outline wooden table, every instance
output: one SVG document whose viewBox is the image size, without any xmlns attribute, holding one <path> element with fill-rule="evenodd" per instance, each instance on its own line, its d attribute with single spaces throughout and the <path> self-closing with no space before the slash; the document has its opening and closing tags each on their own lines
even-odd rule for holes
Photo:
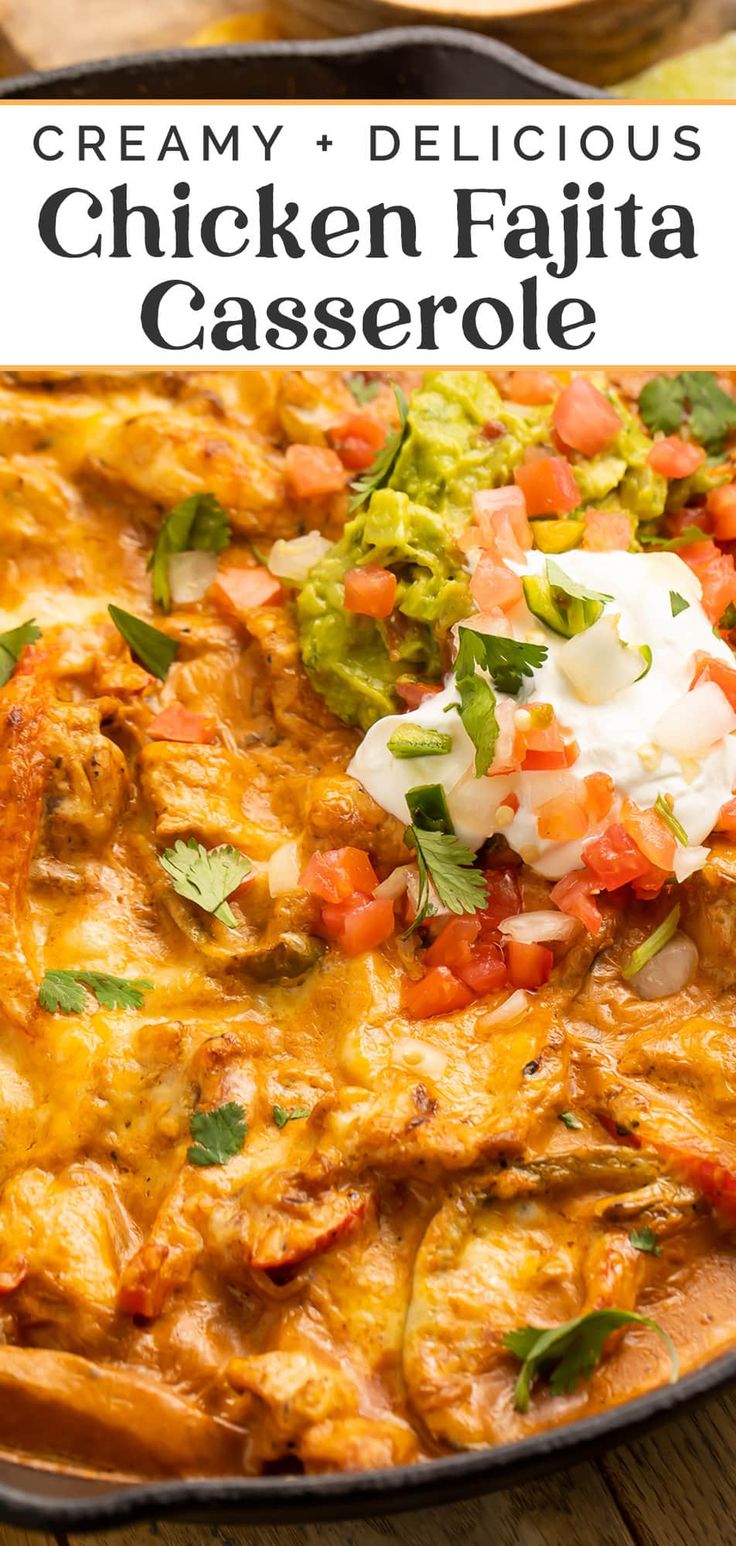
<svg viewBox="0 0 736 1546">
<path fill-rule="evenodd" d="M 137 1546 L 391 1546 L 515 1546 L 736 1546 L 736 1394 L 708 1403 L 697 1412 L 629 1445 L 613 1450 L 596 1463 L 586 1463 L 540 1481 L 528 1483 L 481 1500 L 371 1521 L 272 1528 L 206 1527 L 152 1523 L 125 1530 L 116 1535 L 66 1536 L 62 1533 L 48 1536 L 0 1527 L 0 1546 Z"/>
</svg>

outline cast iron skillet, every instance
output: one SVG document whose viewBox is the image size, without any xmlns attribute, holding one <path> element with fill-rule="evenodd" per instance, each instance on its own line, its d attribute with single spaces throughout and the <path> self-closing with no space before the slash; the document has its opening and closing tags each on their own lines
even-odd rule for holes
<svg viewBox="0 0 736 1546">
<path fill-rule="evenodd" d="M 274 42 L 248 46 L 234 45 L 209 49 L 182 49 L 98 61 L 51 72 L 20 77 L 0 83 L 0 98 L 110 99 L 131 98 L 225 99 L 476 98 L 553 99 L 602 97 L 603 93 L 544 68 L 501 42 L 459 29 L 416 27 L 373 33 L 365 36 L 327 41 Z"/>
<path fill-rule="evenodd" d="M 464 1453 L 420 1465 L 352 1474 L 151 1482 L 138 1485 L 65 1475 L 0 1458 L 0 1520 L 22 1527 L 58 1532 L 119 1527 L 142 1518 L 179 1518 L 205 1523 L 279 1523 L 365 1516 L 439 1504 L 490 1491 L 594 1455 L 603 1448 L 641 1434 L 656 1423 L 695 1404 L 736 1379 L 736 1352 L 725 1355 L 679 1381 L 607 1412 L 510 1445 Z M 207 50 L 183 50 L 103 61 L 0 83 L 0 99 L 134 99 L 454 98 L 581 99 L 604 95 L 544 69 L 502 44 L 466 32 L 417 27 L 333 42 L 278 43 Z"/>
</svg>

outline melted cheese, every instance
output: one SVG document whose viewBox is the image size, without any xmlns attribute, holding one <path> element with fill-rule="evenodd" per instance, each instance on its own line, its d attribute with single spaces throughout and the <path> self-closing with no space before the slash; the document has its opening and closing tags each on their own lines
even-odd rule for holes
<svg viewBox="0 0 736 1546">
<path fill-rule="evenodd" d="M 601 939 L 577 942 L 513 1024 L 491 1018 L 506 989 L 418 1025 L 401 1008 L 401 985 L 418 964 L 416 936 L 351 959 L 323 941 L 318 904 L 295 884 L 270 894 L 271 857 L 293 844 L 300 865 L 316 848 L 363 847 L 382 878 L 407 860 L 402 827 L 346 773 L 358 739 L 328 713 L 303 676 L 290 604 L 226 615 L 208 598 L 163 615 L 153 608 L 147 562 L 164 511 L 192 491 L 211 491 L 227 506 L 235 538 L 222 563 L 251 564 L 253 548 L 315 528 L 333 538 L 346 515 L 343 495 L 301 507 L 286 495 L 283 454 L 290 438 L 316 442 L 355 405 L 337 372 L 43 378 L 0 382 L 0 630 L 36 616 L 44 636 L 0 692 L 0 1297 L 0 1446 L 71 1466 L 142 1475 L 258 1473 L 286 1463 L 314 1471 L 389 1465 L 523 1435 L 617 1403 L 668 1378 L 660 1345 L 640 1330 L 617 1342 L 590 1381 L 562 1398 L 540 1386 L 526 1415 L 512 1409 L 513 1361 L 500 1350 L 503 1333 L 528 1321 L 552 1325 L 602 1303 L 642 1307 L 674 1335 L 684 1371 L 736 1342 L 736 1261 L 729 1234 L 736 1165 L 733 1054 L 736 856 L 716 845 L 706 870 L 683 887 L 683 914 L 702 951 L 699 979 L 674 1001 L 643 1004 L 622 984 L 618 967 L 645 927 L 638 913 L 610 912 Z M 173 891 L 158 859 L 176 839 L 240 845 L 253 861 L 253 876 L 232 901 L 237 927 L 229 930 Z M 37 990 L 46 970 L 102 971 L 152 982 L 139 1009 L 108 1010 L 87 993 L 78 1015 L 42 1011 Z M 221 1167 L 189 1163 L 193 1112 L 239 1103 L 249 1126 L 244 1148 Z M 175 638 L 178 656 L 163 684 L 135 666 L 106 613 L 113 601 Z M 155 741 L 152 718 L 174 701 L 217 722 L 209 745 Z M 601 713 L 600 754 L 641 794 L 633 721 L 625 710 L 626 746 L 614 747 Z M 654 713 L 652 686 L 686 669 L 676 650 L 675 628 L 696 648 L 693 615 L 656 623 L 673 641 L 642 701 Z M 704 824 L 686 804 L 702 795 L 666 765 L 666 777 L 695 837 Z M 548 886 L 531 867 L 519 870 L 526 907 L 544 907 Z M 631 1244 L 631 1228 L 655 1227 L 663 1254 L 646 1257 Z M 633 640 L 648 627 L 646 587 L 624 619 Z M 386 384 L 370 407 L 388 420 L 394 401 Z M 277 1126 L 273 1108 L 310 1113 Z M 548 694 L 564 701 L 551 655 Z M 483 814 L 471 832 L 479 839 L 493 827 Z"/>
</svg>

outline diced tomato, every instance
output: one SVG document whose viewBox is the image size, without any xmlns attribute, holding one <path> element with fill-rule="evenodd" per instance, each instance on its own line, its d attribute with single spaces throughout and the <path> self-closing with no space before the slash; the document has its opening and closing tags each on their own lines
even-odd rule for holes
<svg viewBox="0 0 736 1546">
<path fill-rule="evenodd" d="M 592 551 L 626 551 L 630 546 L 632 538 L 632 527 L 630 517 L 623 512 L 598 510 L 589 510 L 584 512 L 583 548 Z"/>
<path fill-rule="evenodd" d="M 547 946 L 535 943 L 527 943 L 510 939 L 505 946 L 509 980 L 513 987 L 534 991 L 543 985 L 549 978 L 554 962 L 553 951 Z"/>
<path fill-rule="evenodd" d="M 583 801 L 592 826 L 596 825 L 607 816 L 613 804 L 615 795 L 615 785 L 610 775 L 601 772 L 586 775 L 583 781 L 584 788 Z"/>
<path fill-rule="evenodd" d="M 550 899 L 560 910 L 578 919 L 591 934 L 598 934 L 603 922 L 603 917 L 592 896 L 601 889 L 601 882 L 591 870 L 586 869 L 572 872 L 560 880 L 551 890 Z"/>
<path fill-rule="evenodd" d="M 736 540 L 736 484 L 731 483 L 711 490 L 707 496 L 706 507 L 712 517 L 714 534 L 717 540 L 730 542 Z"/>
<path fill-rule="evenodd" d="M 511 916 L 515 916 L 522 911 L 521 891 L 517 872 L 509 868 L 489 869 L 484 872 L 487 888 L 487 896 L 485 906 L 475 914 L 481 925 L 481 937 L 487 936 L 495 931 L 503 920 Z"/>
<path fill-rule="evenodd" d="M 356 414 L 329 430 L 329 438 L 344 467 L 354 472 L 365 471 L 373 462 L 377 453 L 384 445 L 387 433 L 385 425 L 370 414 Z"/>
<path fill-rule="evenodd" d="M 653 901 L 661 892 L 670 877 L 670 872 L 650 863 L 645 874 L 635 879 L 632 883 L 632 890 L 639 901 Z"/>
<path fill-rule="evenodd" d="M 395 604 L 397 588 L 397 577 L 392 571 L 378 566 L 368 565 L 347 571 L 344 578 L 344 602 L 346 610 L 375 618 L 385 618 L 390 616 Z"/>
<path fill-rule="evenodd" d="M 285 456 L 285 476 L 290 493 L 298 500 L 320 498 L 342 491 L 346 487 L 347 477 L 343 463 L 335 450 L 315 445 L 293 444 L 287 448 Z"/>
<path fill-rule="evenodd" d="M 580 505 L 580 492 L 569 463 L 564 458 L 544 456 L 531 460 L 516 468 L 514 474 L 515 482 L 525 495 L 528 516 L 555 515 L 565 515 Z"/>
<path fill-rule="evenodd" d="M 555 770 L 570 767 L 579 756 L 579 749 L 575 740 L 565 744 L 559 724 L 554 717 L 547 725 L 533 726 L 519 733 L 519 754 L 522 759 L 522 768 L 527 771 Z M 529 705 L 530 710 L 535 706 Z"/>
<path fill-rule="evenodd" d="M 392 935 L 394 928 L 394 903 L 390 898 L 352 898 L 340 904 L 326 904 L 322 911 L 322 921 L 326 933 L 337 942 L 344 953 L 352 957 L 377 947 Z"/>
<path fill-rule="evenodd" d="M 457 917 L 451 918 L 426 952 L 424 959 L 427 967 L 446 966 L 455 971 L 469 964 L 472 958 L 472 947 L 481 931 L 481 922 L 475 917 Z"/>
<path fill-rule="evenodd" d="M 338 849 L 313 853 L 300 875 L 300 886 L 325 902 L 335 904 L 345 901 L 356 893 L 370 895 L 379 881 L 366 851 L 356 847 L 346 846 Z"/>
<path fill-rule="evenodd" d="M 734 564 L 734 558 L 730 555 L 721 554 L 717 563 L 712 563 L 695 570 L 701 582 L 703 594 L 702 603 L 710 621 L 718 625 L 729 603 L 736 603 L 736 568 Z"/>
<path fill-rule="evenodd" d="M 399 678 L 395 684 L 395 691 L 409 710 L 417 709 L 426 698 L 437 694 L 443 690 L 441 685 L 427 684 Z"/>
<path fill-rule="evenodd" d="M 593 384 L 584 378 L 575 378 L 560 394 L 553 409 L 552 420 L 555 430 L 564 444 L 586 456 L 593 456 L 606 449 L 619 433 L 622 427 L 622 421 L 612 404 Z"/>
<path fill-rule="evenodd" d="M 685 529 L 694 526 L 699 527 L 706 536 L 711 531 L 711 519 L 706 505 L 694 507 L 686 506 L 680 510 L 669 513 L 665 519 L 666 533 L 668 537 L 681 536 Z"/>
<path fill-rule="evenodd" d="M 678 479 L 691 475 L 705 460 L 705 451 L 694 443 L 686 441 L 677 435 L 671 435 L 655 442 L 648 456 L 649 464 L 654 471 L 669 479 Z"/>
<path fill-rule="evenodd" d="M 721 551 L 709 535 L 704 531 L 702 540 L 686 544 L 678 549 L 679 556 L 697 573 L 701 568 L 718 563 L 723 556 Z M 687 525 L 699 523 L 688 522 Z"/>
<path fill-rule="evenodd" d="M 526 505 L 523 493 L 517 486 L 511 485 L 498 489 L 482 490 L 473 495 L 473 514 L 479 530 L 480 545 L 487 548 L 499 559 L 523 564 L 525 554 L 532 546 L 533 538 L 526 512 Z"/>
<path fill-rule="evenodd" d="M 473 1001 L 474 993 L 466 984 L 458 979 L 448 967 L 440 966 L 433 968 L 417 981 L 406 979 L 402 985 L 401 1002 L 402 1009 L 413 1018 L 425 1018 L 452 1013 L 465 1007 Z"/>
<path fill-rule="evenodd" d="M 731 833 L 736 833 L 736 797 L 725 803 L 721 809 L 716 823 L 715 830 Z"/>
<path fill-rule="evenodd" d="M 587 843 L 582 850 L 582 859 L 598 878 L 602 887 L 607 890 L 614 890 L 646 874 L 651 866 L 621 823 L 614 823 L 601 834 Z"/>
<path fill-rule="evenodd" d="M 585 835 L 589 827 L 589 820 L 583 804 L 582 796 L 572 792 L 559 794 L 544 802 L 537 810 L 537 824 L 540 838 L 561 843 L 575 840 Z"/>
<path fill-rule="evenodd" d="M 209 593 L 216 606 L 230 618 L 245 619 L 248 613 L 257 607 L 279 603 L 283 600 L 284 594 L 280 583 L 264 566 L 248 567 L 228 567 L 218 572 Z"/>
<path fill-rule="evenodd" d="M 736 602 L 736 570 L 733 557 L 722 552 L 713 541 L 706 540 L 680 548 L 679 555 L 691 568 L 701 583 L 703 594 L 703 606 L 711 622 L 718 624 L 729 602 Z"/>
<path fill-rule="evenodd" d="M 181 703 L 176 702 L 169 705 L 152 719 L 148 727 L 147 732 L 150 738 L 156 740 L 207 744 L 211 742 L 216 731 L 217 721 L 211 717 L 206 717 L 188 710 Z"/>
<path fill-rule="evenodd" d="M 728 666 L 725 662 L 701 652 L 696 652 L 696 670 L 691 687 L 707 682 L 713 682 L 722 690 L 732 708 L 736 711 L 736 669 Z"/>
<path fill-rule="evenodd" d="M 553 749 L 548 750 L 538 749 L 529 749 L 524 758 L 523 765 L 524 771 L 553 771 L 570 767 L 574 764 L 579 754 L 579 747 L 574 741 L 564 745 L 561 750 Z"/>
<path fill-rule="evenodd" d="M 481 612 L 488 612 L 497 607 L 507 610 L 515 605 L 521 598 L 523 593 L 521 579 L 504 564 L 495 559 L 491 553 L 483 551 L 470 582 L 470 590 L 476 604 Z"/>
<path fill-rule="evenodd" d="M 526 369 L 512 372 L 507 386 L 507 396 L 510 401 L 527 406 L 540 406 L 551 402 L 559 389 L 559 383 L 551 373 L 540 370 Z"/>
<path fill-rule="evenodd" d="M 676 849 L 676 839 L 661 816 L 653 807 L 642 810 L 626 798 L 622 804 L 621 823 L 640 851 L 651 864 L 666 872 L 672 871 Z"/>
<path fill-rule="evenodd" d="M 477 944 L 474 948 L 469 962 L 457 968 L 457 973 L 465 984 L 475 993 L 479 995 L 490 993 L 505 985 L 508 979 L 507 966 L 501 946 L 493 941 Z"/>
</svg>

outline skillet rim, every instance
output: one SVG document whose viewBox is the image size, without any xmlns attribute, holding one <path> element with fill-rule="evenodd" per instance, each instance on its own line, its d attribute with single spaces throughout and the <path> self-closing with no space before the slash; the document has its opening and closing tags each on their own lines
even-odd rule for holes
<svg viewBox="0 0 736 1546">
<path fill-rule="evenodd" d="M 24 1457 L 4 1462 L 3 1470 L 20 1472 L 18 1486 L 0 1480 L 0 1522 L 25 1529 L 84 1531 L 117 1528 L 149 1518 L 215 1523 L 278 1524 L 358 1518 L 423 1508 L 488 1493 L 593 1457 L 603 1450 L 644 1434 L 653 1427 L 681 1415 L 736 1382 L 736 1350 L 718 1356 L 672 1385 L 665 1385 L 606 1411 L 509 1444 L 459 1453 L 419 1464 L 363 1472 L 302 1476 L 234 1477 L 150 1481 L 129 1484 L 79 1479 L 79 1496 L 43 1494 L 33 1490 L 34 1479 L 49 1481 L 49 1472 L 35 1472 Z M 606 93 L 546 69 L 507 45 L 460 28 L 405 27 L 345 38 L 154 51 L 89 61 L 48 72 L 23 74 L 0 81 L 0 101 L 22 100 L 84 102 L 84 97 L 65 96 L 61 88 L 87 83 L 101 86 L 119 71 L 133 70 L 153 73 L 152 90 L 159 72 L 248 59 L 339 61 L 386 55 L 397 48 L 448 49 L 457 53 L 459 65 L 467 51 L 502 66 L 555 100 L 606 100 Z M 59 1480 L 68 1490 L 75 1478 L 60 1470 Z M 106 100 L 135 102 L 146 99 L 119 95 Z M 401 98 L 374 99 L 400 102 Z"/>
<path fill-rule="evenodd" d="M 380 58 L 399 48 L 415 48 L 420 51 L 442 48 L 462 54 L 470 53 L 504 67 L 540 90 L 539 98 L 520 98 L 515 100 L 611 100 L 609 93 L 551 70 L 503 42 L 463 28 L 431 26 L 385 28 L 366 34 L 322 40 L 286 40 L 249 44 L 238 43 L 208 47 L 178 47 L 99 58 L 43 72 L 32 71 L 0 80 L 0 100 L 45 100 L 38 87 L 48 84 L 55 100 L 84 101 L 83 97 L 64 98 L 55 88 L 77 84 L 88 78 L 103 85 L 106 79 L 120 70 L 177 68 L 189 65 L 194 69 L 219 61 L 256 60 L 334 61 L 372 56 Z M 147 100 L 143 97 L 109 97 L 110 102 Z M 410 99 L 387 96 L 371 100 L 396 103 Z M 458 99 L 494 102 L 494 98 Z M 262 100 L 311 100 L 273 98 Z"/>
<path fill-rule="evenodd" d="M 708 1397 L 736 1382 L 736 1349 L 683 1376 L 676 1384 L 663 1386 L 606 1411 L 509 1444 L 463 1452 L 412 1465 L 355 1472 L 300 1476 L 284 1475 L 148 1481 L 129 1484 L 110 1483 L 110 1491 L 84 1496 L 40 1496 L 27 1488 L 0 1483 L 0 1523 L 55 1533 L 115 1529 L 152 1518 L 191 1523 L 271 1525 L 347 1520 L 417 1510 L 491 1493 L 595 1457 L 598 1453 L 646 1434 L 649 1430 L 702 1404 Z M 105 1483 L 96 1479 L 85 1484 L 96 1489 Z M 61 1471 L 60 1477 L 68 1485 L 71 1477 Z M 17 1468 L 28 1471 L 21 1456 Z"/>
</svg>

